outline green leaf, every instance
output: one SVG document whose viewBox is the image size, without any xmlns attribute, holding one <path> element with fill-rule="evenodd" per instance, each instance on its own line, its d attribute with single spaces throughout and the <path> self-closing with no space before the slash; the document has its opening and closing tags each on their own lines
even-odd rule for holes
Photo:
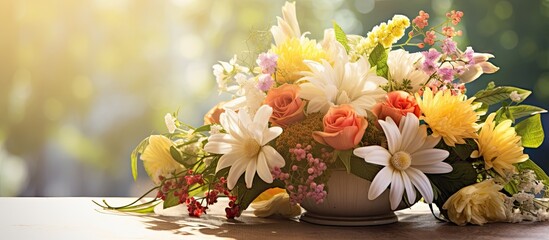
<svg viewBox="0 0 549 240">
<path fill-rule="evenodd" d="M 386 50 L 383 46 L 382 44 L 378 44 L 372 51 L 369 56 L 369 62 L 372 67 L 376 65 L 376 74 L 381 77 L 388 78 L 388 73 L 389 69 L 387 64 L 388 54 Z"/>
<path fill-rule="evenodd" d="M 131 165 L 132 175 L 135 182 L 137 179 L 138 174 L 137 165 L 138 155 L 142 154 L 144 150 L 145 150 L 149 143 L 149 141 L 148 143 L 149 137 L 147 137 L 139 143 L 137 147 L 133 150 L 130 157 L 131 161 Z"/>
<path fill-rule="evenodd" d="M 281 188 L 285 188 L 285 184 L 280 180 L 276 179 L 270 184 L 265 182 L 256 174 L 254 175 L 253 183 L 252 188 L 248 189 L 245 182 L 244 175 L 241 176 L 232 191 L 236 192 L 236 196 L 238 197 L 237 203 L 239 206 L 241 212 L 245 210 L 253 201 L 258 196 L 266 190 L 272 188 L 278 187 Z"/>
<path fill-rule="evenodd" d="M 350 165 L 352 154 L 353 156 L 352 150 L 346 150 L 344 151 L 335 151 L 335 155 L 339 158 L 345 167 L 347 172 L 347 173 L 351 173 L 351 163 Z"/>
<path fill-rule="evenodd" d="M 472 152 L 477 149 L 477 147 L 476 142 L 472 139 L 465 139 L 466 143 L 464 144 L 456 144 L 455 147 L 451 147 L 456 155 L 462 160 L 466 160 L 469 159 Z"/>
<path fill-rule="evenodd" d="M 193 135 L 194 133 L 203 132 L 207 132 L 211 130 L 211 125 L 209 124 L 205 125 L 199 127 L 195 129 L 194 128 Z"/>
<path fill-rule="evenodd" d="M 511 195 L 515 194 L 519 192 L 518 188 L 518 184 L 517 181 L 513 180 L 511 180 L 504 186 L 503 190 Z"/>
<path fill-rule="evenodd" d="M 544 131 L 541 122 L 541 118 L 539 114 L 537 114 L 522 121 L 515 126 L 515 130 L 522 138 L 522 146 L 530 148 L 537 148 L 543 143 L 544 139 Z"/>
<path fill-rule="evenodd" d="M 174 145 L 170 146 L 170 154 L 174 160 L 183 165 L 184 165 L 184 162 L 181 153 Z"/>
<path fill-rule="evenodd" d="M 494 121 L 497 123 L 499 123 L 505 120 L 511 120 L 514 124 L 515 120 L 515 119 L 509 109 L 508 105 L 504 102 L 502 107 L 496 112 L 496 115 Z"/>
<path fill-rule="evenodd" d="M 465 161 L 457 161 L 450 165 L 453 167 L 452 172 L 445 174 L 427 174 L 427 176 L 431 182 L 437 194 L 436 199 L 435 197 L 434 202 L 440 210 L 442 207 L 448 198 L 461 189 L 466 186 L 476 183 L 477 177 L 477 172 L 469 162 Z"/>
<path fill-rule="evenodd" d="M 517 106 L 509 106 L 509 111 L 515 119 L 519 119 L 524 117 L 531 116 L 538 114 L 545 113 L 548 111 L 544 109 L 536 106 L 526 105 L 519 105 Z"/>
<path fill-rule="evenodd" d="M 342 44 L 345 49 L 348 54 L 350 50 L 349 44 L 348 46 L 348 41 L 346 33 L 343 30 L 334 20 L 333 22 L 333 26 L 336 40 L 341 44 Z"/>
<path fill-rule="evenodd" d="M 526 98 L 531 94 L 531 91 L 515 87 L 505 86 L 500 86 L 502 87 L 489 88 L 479 91 L 474 95 L 475 99 L 474 102 L 481 102 L 488 105 L 492 105 L 506 100 L 510 98 L 510 94 L 514 91 L 517 91 L 518 94 L 522 96 L 522 100 Z"/>
<path fill-rule="evenodd" d="M 179 204 L 179 197 L 174 195 L 174 191 L 171 191 L 166 194 L 166 197 L 163 203 L 163 207 L 164 209 L 175 206 Z"/>
<path fill-rule="evenodd" d="M 366 180 L 371 181 L 372 181 L 377 174 L 383 167 L 384 166 L 381 166 L 365 162 L 363 159 L 356 157 L 352 157 L 350 162 L 351 168 L 351 173 Z"/>
</svg>

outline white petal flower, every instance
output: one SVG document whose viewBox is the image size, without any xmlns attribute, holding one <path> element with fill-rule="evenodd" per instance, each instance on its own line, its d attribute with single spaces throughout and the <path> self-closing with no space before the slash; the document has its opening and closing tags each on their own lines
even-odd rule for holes
<svg viewBox="0 0 549 240">
<path fill-rule="evenodd" d="M 449 156 L 448 151 L 440 149 L 434 149 L 434 146 L 440 141 L 440 137 L 436 138 L 432 136 L 427 136 L 426 125 L 419 125 L 419 120 L 414 114 L 408 113 L 408 115 L 402 118 L 399 127 L 389 116 L 385 121 L 379 120 L 387 138 L 388 144 L 388 149 L 378 146 L 368 146 L 355 149 L 353 153 L 362 158 L 369 163 L 385 166 L 374 178 L 369 190 L 368 198 L 372 200 L 376 198 L 390 185 L 390 203 L 393 210 L 397 208 L 401 201 L 405 191 L 409 200 L 413 202 L 416 198 L 415 186 L 427 203 L 432 203 L 433 199 L 433 191 L 428 178 L 424 173 L 438 174 L 447 173 L 452 171 L 451 165 L 441 162 Z"/>
<path fill-rule="evenodd" d="M 282 12 L 283 18 L 277 17 L 277 26 L 271 26 L 271 32 L 277 46 L 281 44 L 285 41 L 290 38 L 299 38 L 301 35 L 301 33 L 297 19 L 296 14 L 295 2 L 293 3 L 286 2 L 282 8 Z"/>
<path fill-rule="evenodd" d="M 175 123 L 176 119 L 176 118 L 173 117 L 172 114 L 168 113 L 165 116 L 165 123 L 169 133 L 174 133 L 176 129 L 177 128 Z"/>
<path fill-rule="evenodd" d="M 268 122 L 272 112 L 272 108 L 267 105 L 263 105 L 258 110 L 253 118 L 244 110 L 242 109 L 237 113 L 229 109 L 219 117 L 221 124 L 227 133 L 214 134 L 209 137 L 208 142 L 204 147 L 204 151 L 217 154 L 223 154 L 219 160 L 216 168 L 216 172 L 227 167 L 230 167 L 227 179 L 228 188 L 232 189 L 242 174 L 245 174 L 246 187 L 251 188 L 256 171 L 262 180 L 268 183 L 274 182 L 270 171 L 275 167 L 282 167 L 286 164 L 283 158 L 273 147 L 266 145 L 282 133 L 282 128 L 278 127 L 268 127 Z"/>
<path fill-rule="evenodd" d="M 398 48 L 398 50 L 389 51 L 387 63 L 389 67 L 390 76 L 396 88 L 395 89 L 407 91 L 412 92 L 416 92 L 420 89 L 423 84 L 426 84 L 429 79 L 429 75 L 424 72 L 418 65 L 418 61 L 424 56 L 420 53 L 413 53 L 411 54 L 404 50 Z"/>
<path fill-rule="evenodd" d="M 387 83 L 387 79 L 374 75 L 376 74 L 370 71 L 371 66 L 363 57 L 356 62 L 348 62 L 347 56 L 337 55 L 342 57 L 335 60 L 334 66 L 324 60 L 321 62 L 310 61 L 306 60 L 305 63 L 311 70 L 303 73 L 304 77 L 300 80 L 301 84 L 300 97 L 309 100 L 307 111 L 309 113 L 319 112 L 326 113 L 331 106 L 345 104 L 350 104 L 360 116 L 366 116 L 366 110 L 370 110 L 377 102 L 383 99 L 386 93 L 380 86 Z"/>
</svg>

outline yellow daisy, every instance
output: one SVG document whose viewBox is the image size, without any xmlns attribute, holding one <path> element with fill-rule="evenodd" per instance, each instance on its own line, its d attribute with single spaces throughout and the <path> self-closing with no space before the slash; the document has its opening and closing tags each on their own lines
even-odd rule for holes
<svg viewBox="0 0 549 240">
<path fill-rule="evenodd" d="M 494 121 L 496 114 L 492 113 L 488 117 L 483 126 L 476 141 L 480 150 L 474 150 L 470 157 L 476 158 L 483 157 L 485 162 L 485 169 L 489 169 L 494 168 L 495 171 L 502 176 L 506 176 L 509 173 L 516 173 L 516 169 L 513 164 L 525 161 L 529 159 L 528 155 L 523 153 L 524 148 L 522 146 L 521 141 L 521 137 L 516 134 L 514 127 L 511 127 L 512 121 L 510 120 L 505 120 L 496 125 Z"/>
<path fill-rule="evenodd" d="M 481 103 L 473 104 L 474 98 L 467 99 L 465 95 L 461 94 L 457 95 L 453 95 L 449 90 L 445 91 L 439 91 L 434 95 L 430 88 L 425 88 L 422 99 L 416 92 L 416 99 L 423 115 L 420 119 L 424 120 L 432 131 L 435 137 L 441 136 L 448 146 L 455 146 L 455 144 L 464 144 L 466 138 L 476 139 L 479 126 L 476 122 L 479 117 L 479 113 L 475 113 L 475 109 L 479 108 Z"/>
<path fill-rule="evenodd" d="M 276 74 L 276 81 L 278 84 L 293 83 L 302 77 L 300 71 L 308 71 L 309 69 L 303 60 L 310 60 L 318 62 L 321 62 L 322 59 L 327 60 L 326 53 L 314 40 L 311 40 L 303 37 L 301 38 L 292 38 L 288 39 L 278 46 L 273 46 L 271 50 L 274 53 L 278 55 Z"/>
</svg>

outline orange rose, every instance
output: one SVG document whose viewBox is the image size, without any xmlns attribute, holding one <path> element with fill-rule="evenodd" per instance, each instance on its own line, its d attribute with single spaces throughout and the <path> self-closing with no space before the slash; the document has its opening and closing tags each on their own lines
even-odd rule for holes
<svg viewBox="0 0 549 240">
<path fill-rule="evenodd" d="M 385 120 L 387 116 L 391 117 L 395 122 L 398 126 L 400 119 L 408 113 L 412 113 L 419 117 L 421 112 L 419 107 L 414 97 L 408 93 L 403 91 L 394 91 L 387 94 L 386 101 L 381 103 L 376 104 L 371 111 L 380 119 Z"/>
<path fill-rule="evenodd" d="M 207 124 L 212 124 L 216 123 L 219 124 L 220 122 L 219 118 L 221 114 L 222 113 L 226 110 L 223 109 L 223 104 L 224 106 L 225 102 L 221 102 L 208 111 L 204 117 L 204 123 Z"/>
<path fill-rule="evenodd" d="M 270 121 L 274 124 L 282 127 L 286 127 L 291 124 L 303 120 L 305 117 L 303 110 L 305 106 L 304 102 L 298 97 L 298 93 L 300 89 L 299 86 L 291 84 L 285 84 L 279 87 L 269 90 L 265 99 L 265 103 L 273 108 L 273 112 Z"/>
<path fill-rule="evenodd" d="M 332 106 L 324 117 L 323 120 L 324 130 L 323 132 L 317 131 L 313 132 L 313 138 L 318 142 L 332 147 L 337 150 L 347 150 L 351 149 L 359 143 L 363 136 L 368 125 L 368 123 L 365 118 L 357 115 L 352 106 L 348 105 Z"/>
</svg>

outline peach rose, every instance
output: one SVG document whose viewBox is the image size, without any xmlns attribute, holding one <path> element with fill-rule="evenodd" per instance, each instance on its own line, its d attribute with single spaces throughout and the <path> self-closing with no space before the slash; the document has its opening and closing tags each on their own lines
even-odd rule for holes
<svg viewBox="0 0 549 240">
<path fill-rule="evenodd" d="M 300 88 L 299 86 L 291 84 L 285 84 L 277 88 L 271 89 L 267 94 L 265 99 L 265 103 L 273 108 L 273 112 L 270 121 L 274 124 L 282 127 L 286 127 L 291 124 L 303 120 L 305 117 L 303 110 L 305 106 L 304 101 L 299 98 L 298 95 Z"/>
<path fill-rule="evenodd" d="M 332 147 L 337 150 L 347 150 L 351 149 L 359 143 L 363 136 L 368 125 L 366 119 L 356 114 L 352 106 L 348 105 L 341 105 L 332 107 L 331 107 L 324 117 L 323 120 L 324 130 L 323 132 L 317 131 L 313 132 L 313 138 L 318 142 Z"/>
<path fill-rule="evenodd" d="M 387 116 L 391 117 L 395 122 L 398 126 L 400 119 L 408 113 L 412 113 L 418 117 L 420 116 L 420 109 L 414 97 L 408 93 L 403 91 L 394 91 L 387 94 L 386 101 L 381 103 L 376 104 L 371 111 L 380 119 L 385 120 Z"/>
<path fill-rule="evenodd" d="M 219 118 L 221 114 L 222 113 L 226 110 L 223 109 L 223 105 L 227 102 L 221 102 L 208 111 L 204 117 L 204 124 L 212 124 L 216 123 L 219 124 L 220 122 Z"/>
</svg>

